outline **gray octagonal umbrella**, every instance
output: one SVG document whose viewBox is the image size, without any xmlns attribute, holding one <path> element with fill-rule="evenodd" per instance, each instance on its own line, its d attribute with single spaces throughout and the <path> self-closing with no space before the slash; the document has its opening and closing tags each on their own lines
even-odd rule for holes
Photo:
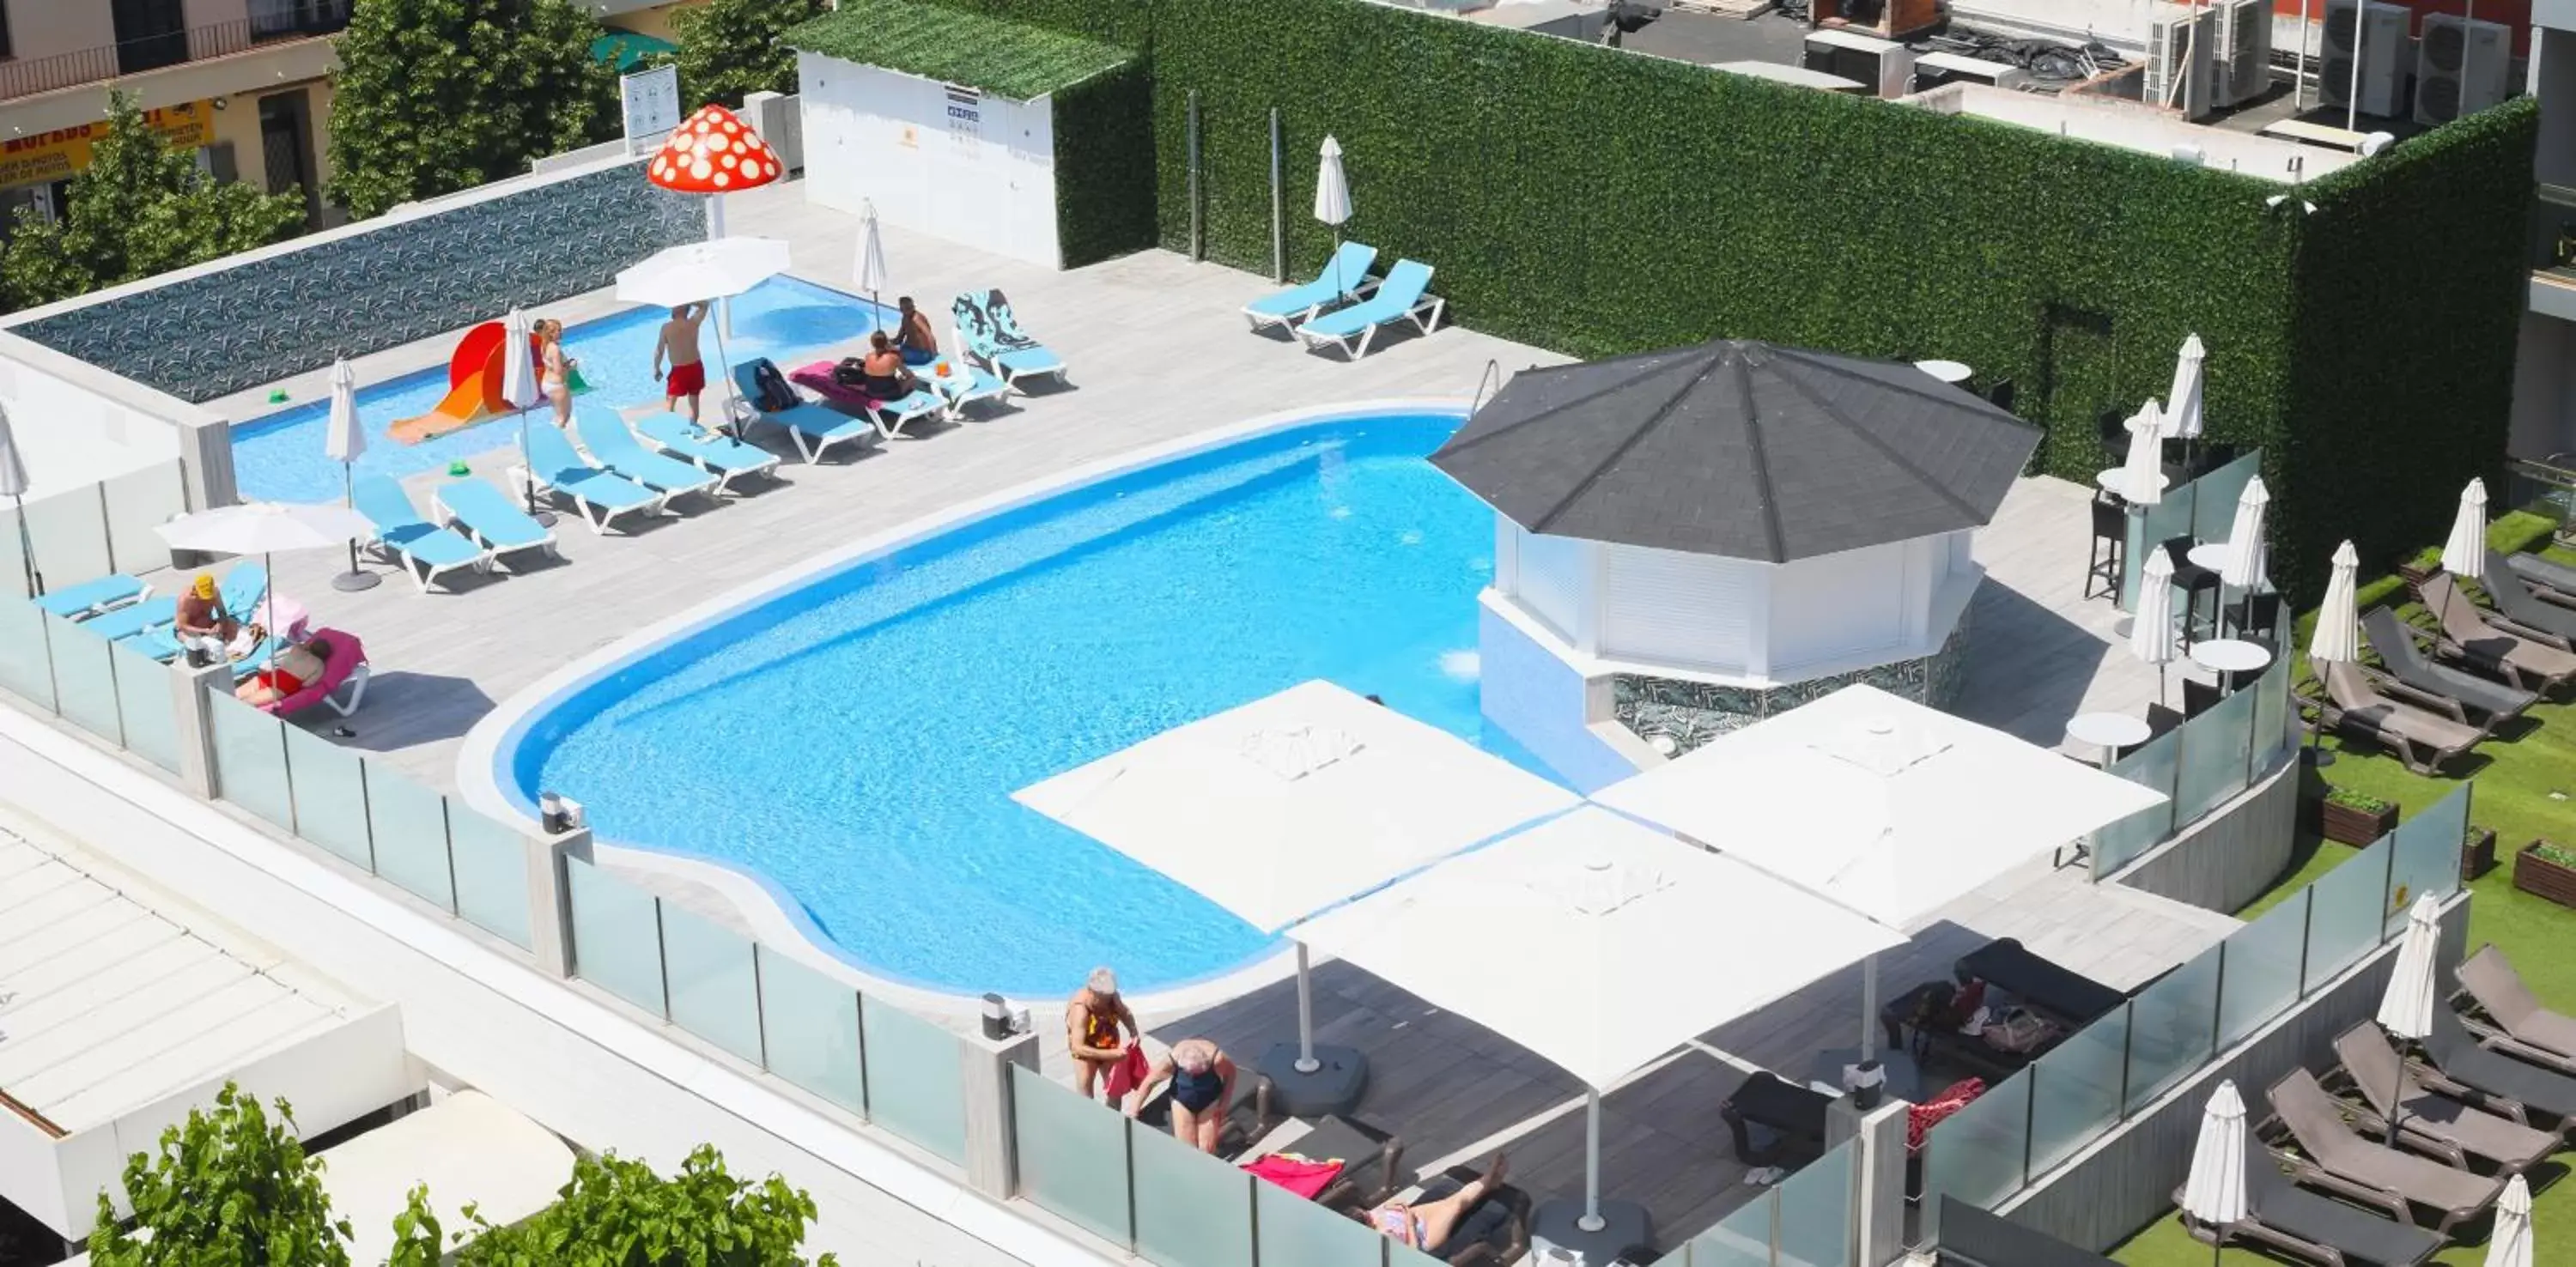
<svg viewBox="0 0 2576 1267">
<path fill-rule="evenodd" d="M 1432 462 L 1529 532 L 1779 563 L 1984 525 L 1989 520 L 2041 439 L 2039 430 L 1984 400 L 1941 383 L 1913 366 L 1745 341 L 1716 343 L 1519 373 L 1433 456 Z"/>
</svg>

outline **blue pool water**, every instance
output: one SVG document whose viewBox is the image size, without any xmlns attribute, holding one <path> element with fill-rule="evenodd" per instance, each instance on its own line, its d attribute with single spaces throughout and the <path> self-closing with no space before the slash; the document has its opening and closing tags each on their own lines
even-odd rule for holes
<svg viewBox="0 0 2576 1267">
<path fill-rule="evenodd" d="M 790 369 L 832 345 L 863 336 L 881 323 L 891 329 L 893 309 L 794 278 L 778 277 L 733 300 L 733 327 L 724 349 L 736 363 L 764 356 Z M 312 502 L 338 499 L 343 491 L 341 467 L 323 454 L 329 400 L 325 396 L 241 423 L 231 428 L 237 479 L 243 494 L 254 499 Z M 357 473 L 400 477 L 447 468 L 448 463 L 515 443 L 515 422 L 506 417 L 414 445 L 399 444 L 387 435 L 393 423 L 428 411 L 448 394 L 447 368 L 444 364 L 360 389 L 357 400 L 371 443 L 356 465 Z M 579 399 L 620 409 L 663 400 L 661 384 L 651 373 L 652 355 L 664 309 L 639 308 L 567 328 L 566 345 L 592 391 Z M 712 324 L 703 331 L 702 353 L 713 371 L 717 350 Z M 497 479 L 499 470 L 476 472 Z"/>
<path fill-rule="evenodd" d="M 1491 575 L 1492 513 L 1423 459 L 1458 426 L 1458 416 L 1349 417 L 1256 437 L 1067 492 L 841 571 L 639 658 L 567 693 L 531 718 L 498 756 L 502 786 L 524 801 L 542 786 L 581 800 L 606 839 L 730 862 L 764 878 L 857 965 L 892 978 L 957 992 L 1064 993 L 1097 963 L 1115 964 L 1131 990 L 1170 986 L 1216 974 L 1264 953 L 1269 940 L 1208 902 L 1011 800 L 1010 792 L 1187 722 L 1321 676 L 1547 772 L 1500 735 L 1485 733 L 1477 703 L 1477 593 Z"/>
</svg>

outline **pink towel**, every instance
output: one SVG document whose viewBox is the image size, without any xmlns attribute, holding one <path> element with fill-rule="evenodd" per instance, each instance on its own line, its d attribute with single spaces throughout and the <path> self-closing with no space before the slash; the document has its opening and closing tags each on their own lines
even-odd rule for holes
<svg viewBox="0 0 2576 1267">
<path fill-rule="evenodd" d="M 1140 1085 L 1150 1072 L 1150 1065 L 1140 1046 L 1131 1045 L 1122 1059 L 1111 1067 L 1107 1075 L 1105 1090 L 1108 1097 L 1113 1103 L 1123 1100 L 1126 1095 Z"/>
<path fill-rule="evenodd" d="M 1313 1161 L 1288 1153 L 1274 1153 L 1242 1165 L 1242 1169 L 1311 1201 L 1326 1189 L 1345 1167 L 1340 1160 Z"/>
</svg>

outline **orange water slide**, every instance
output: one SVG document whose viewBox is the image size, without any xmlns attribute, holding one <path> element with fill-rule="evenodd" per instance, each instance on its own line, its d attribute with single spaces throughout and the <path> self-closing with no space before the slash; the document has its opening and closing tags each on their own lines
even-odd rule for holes
<svg viewBox="0 0 2576 1267">
<path fill-rule="evenodd" d="M 504 368 L 505 328 L 501 322 L 486 322 L 467 331 L 448 364 L 450 389 L 444 399 L 428 413 L 394 423 L 389 434 L 400 443 L 415 444 L 479 423 L 502 412 L 501 387 Z"/>
</svg>

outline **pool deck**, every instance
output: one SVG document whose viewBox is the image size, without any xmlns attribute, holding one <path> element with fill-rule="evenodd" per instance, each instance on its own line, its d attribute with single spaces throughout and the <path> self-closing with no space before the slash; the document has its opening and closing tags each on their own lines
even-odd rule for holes
<svg viewBox="0 0 2576 1267">
<path fill-rule="evenodd" d="M 1079 465 L 1289 407 L 1345 400 L 1470 396 L 1490 361 L 1510 370 L 1564 358 L 1459 328 L 1392 340 L 1355 365 L 1246 332 L 1237 307 L 1269 284 L 1249 274 L 1156 251 L 1058 274 L 895 229 L 885 240 L 898 279 L 936 310 L 967 286 L 1005 288 L 1026 323 L 1066 356 L 1075 386 L 851 460 L 786 465 L 777 484 L 622 535 L 598 537 L 570 514 L 557 527 L 564 560 L 514 576 L 459 577 L 455 593 L 421 594 L 398 574 L 357 595 L 330 589 L 339 554 L 279 558 L 280 591 L 307 603 L 315 622 L 361 633 L 377 673 L 347 744 L 451 792 L 461 737 L 505 698 L 672 611 L 845 543 Z M 1577 1191 L 1582 1173 L 1580 1093 L 1572 1078 L 1492 1034 L 1345 965 L 1326 963 L 1317 970 L 1319 1036 L 1372 1051 L 1377 1077 L 1359 1116 L 1408 1140 L 1406 1169 L 1426 1174 L 1508 1143 L 1520 1186 L 1541 1197 Z M 1978 595 L 1960 713 L 2054 747 L 2069 715 L 2101 708 L 2137 714 L 2159 685 L 2120 645 L 2120 615 L 2105 599 L 2080 599 L 2090 491 L 2055 479 L 2023 479 L 1974 548 L 1991 581 Z M 1669 1246 L 1758 1194 L 1729 1150 L 1716 1106 L 1756 1064 L 1799 1078 L 1818 1073 L 1818 1052 L 1858 1040 L 1860 979 L 1856 969 L 1818 983 L 1646 1071 L 1607 1098 L 1605 1191 L 1649 1205 Z M 1990 937 L 2008 936 L 2115 987 L 2133 987 L 2223 937 L 2236 921 L 2053 869 L 2040 862 L 1963 899 L 1905 949 L 1882 959 L 1882 995 L 1946 972 L 1949 961 Z M 801 277 L 846 289 L 856 238 L 849 217 L 806 205 L 794 184 L 737 196 L 729 206 L 735 232 L 789 239 Z M 1294 1032 L 1294 990 L 1273 972 L 1270 985 L 1184 1015 L 1146 1018 L 1161 1038 L 1209 1034 L 1246 1059 Z M 629 877 L 738 928 L 747 924 L 717 891 L 661 872 L 620 867 Z M 360 359 L 362 384 L 444 362 L 454 334 Z M 604 291 L 543 308 L 571 324 L 621 308 Z M 210 403 L 240 419 L 275 410 L 262 388 Z M 282 383 L 299 402 L 324 390 L 319 372 Z M 507 448 L 471 460 L 477 474 L 499 478 Z M 1033 1000 L 1041 1025 L 1053 1024 L 1055 1003 Z M 443 475 L 410 480 L 418 502 Z"/>
</svg>

